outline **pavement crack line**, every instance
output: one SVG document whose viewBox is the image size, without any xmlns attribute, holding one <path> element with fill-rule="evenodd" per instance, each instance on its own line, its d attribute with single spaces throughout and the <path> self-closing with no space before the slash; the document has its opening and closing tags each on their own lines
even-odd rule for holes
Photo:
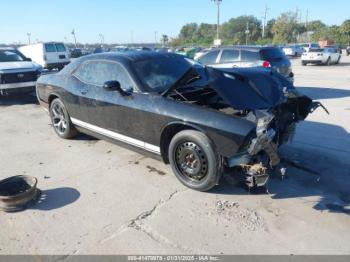
<svg viewBox="0 0 350 262">
<path fill-rule="evenodd" d="M 138 229 L 143 220 L 149 217 L 161 206 L 165 204 L 171 200 L 174 196 L 180 192 L 181 191 L 176 190 L 168 196 L 168 198 L 164 200 L 161 200 L 151 209 L 142 213 L 135 218 L 130 220 L 128 227 Z M 184 192 L 183 190 L 182 192 Z"/>
<path fill-rule="evenodd" d="M 173 199 L 175 195 L 188 191 L 187 190 L 179 191 L 177 190 L 173 192 L 165 199 L 161 200 L 156 204 L 149 210 L 143 212 L 135 218 L 131 219 L 126 225 L 121 226 L 119 230 L 113 234 L 99 242 L 102 244 L 114 238 L 124 232 L 129 228 L 131 228 L 144 233 L 150 238 L 160 244 L 165 244 L 174 248 L 179 249 L 184 252 L 195 253 L 196 251 L 191 248 L 183 246 L 173 242 L 167 238 L 156 232 L 148 226 L 144 225 L 143 221 L 148 218 L 151 217 L 158 208 L 164 205 Z"/>
</svg>

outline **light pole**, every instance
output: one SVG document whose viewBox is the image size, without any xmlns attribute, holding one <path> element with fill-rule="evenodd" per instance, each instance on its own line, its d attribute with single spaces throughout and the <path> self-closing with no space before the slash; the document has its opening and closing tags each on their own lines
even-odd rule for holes
<svg viewBox="0 0 350 262">
<path fill-rule="evenodd" d="M 219 40 L 220 38 L 220 6 L 223 0 L 210 0 L 213 2 L 217 5 L 217 35 L 216 39 Z"/>
<path fill-rule="evenodd" d="M 248 45 L 248 38 L 250 33 L 249 26 L 249 22 L 247 22 L 247 25 L 245 33 L 246 35 L 246 45 Z"/>
<path fill-rule="evenodd" d="M 157 37 L 158 31 L 154 31 L 155 41 L 155 45 L 157 45 Z"/>
<path fill-rule="evenodd" d="M 72 34 L 74 38 L 75 48 L 77 48 L 77 42 L 76 38 L 75 29 L 73 29 L 71 33 Z"/>
<path fill-rule="evenodd" d="M 28 41 L 29 46 L 31 43 L 31 33 L 27 33 Z"/>
<path fill-rule="evenodd" d="M 104 35 L 100 33 L 99 36 L 101 40 L 101 44 L 103 47 L 104 43 Z"/>
</svg>

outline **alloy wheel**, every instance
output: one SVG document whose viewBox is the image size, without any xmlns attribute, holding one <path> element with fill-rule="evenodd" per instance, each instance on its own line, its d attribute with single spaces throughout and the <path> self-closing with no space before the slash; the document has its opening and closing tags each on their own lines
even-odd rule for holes
<svg viewBox="0 0 350 262">
<path fill-rule="evenodd" d="M 67 117 L 64 112 L 64 110 L 60 104 L 56 103 L 57 104 L 54 104 L 51 110 L 51 114 L 53 125 L 56 131 L 61 135 L 62 135 L 66 132 L 68 125 L 68 121 Z"/>
</svg>

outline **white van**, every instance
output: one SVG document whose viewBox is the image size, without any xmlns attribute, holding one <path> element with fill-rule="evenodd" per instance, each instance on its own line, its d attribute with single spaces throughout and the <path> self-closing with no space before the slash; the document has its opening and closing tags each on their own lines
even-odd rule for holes
<svg viewBox="0 0 350 262">
<path fill-rule="evenodd" d="M 30 58 L 35 62 L 39 64 L 44 68 L 51 70 L 53 69 L 57 69 L 61 70 L 64 66 L 70 63 L 69 52 L 68 48 L 61 42 L 48 42 L 46 43 L 40 43 L 19 47 L 19 51 L 23 53 L 26 57 Z"/>
</svg>

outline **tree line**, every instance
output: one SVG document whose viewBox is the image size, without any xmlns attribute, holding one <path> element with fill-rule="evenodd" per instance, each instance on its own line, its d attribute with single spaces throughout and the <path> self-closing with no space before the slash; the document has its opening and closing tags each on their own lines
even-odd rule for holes
<svg viewBox="0 0 350 262">
<path fill-rule="evenodd" d="M 317 42 L 320 40 L 332 40 L 343 46 L 347 45 L 350 41 L 350 19 L 346 20 L 340 25 L 336 25 L 328 26 L 320 20 L 316 20 L 305 23 L 300 22 L 296 12 L 289 11 L 281 14 L 277 19 L 268 20 L 265 26 L 265 33 L 263 38 L 263 26 L 261 20 L 254 16 L 241 16 L 233 18 L 226 22 L 220 25 L 220 37 L 224 45 L 228 45 L 251 44 L 280 44 L 304 42 Z M 195 23 L 190 23 L 183 26 L 178 36 L 171 41 L 172 46 L 194 46 L 198 45 L 203 46 L 211 46 L 216 36 L 217 25 L 213 24 L 203 23 L 199 24 Z"/>
</svg>

